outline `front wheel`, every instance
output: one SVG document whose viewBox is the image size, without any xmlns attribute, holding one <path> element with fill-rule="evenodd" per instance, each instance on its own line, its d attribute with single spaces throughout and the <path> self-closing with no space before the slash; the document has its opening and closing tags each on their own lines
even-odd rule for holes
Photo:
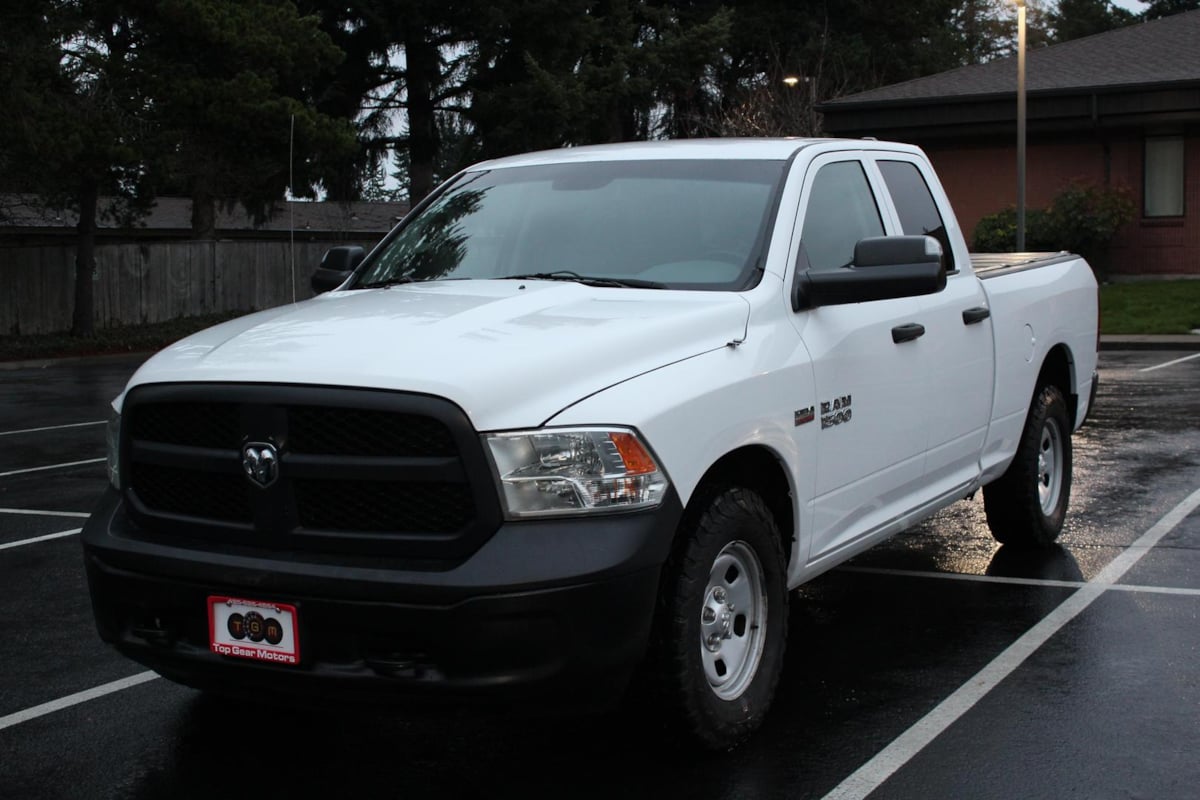
<svg viewBox="0 0 1200 800">
<path fill-rule="evenodd" d="M 1002 477 L 984 488 L 985 511 L 990 530 L 997 541 L 1018 546 L 1048 547 L 1056 540 L 1063 526 L 1070 494 L 1072 465 L 1071 430 L 1067 404 L 1060 390 L 1054 386 L 1045 386 L 1035 396 L 1013 461 Z"/>
<path fill-rule="evenodd" d="M 708 749 L 728 749 L 759 727 L 771 703 L 780 674 L 786 638 L 788 609 L 781 538 L 774 518 L 758 494 L 746 488 L 726 488 L 709 495 L 686 517 L 663 584 L 652 669 L 656 672 L 664 699 L 685 732 Z"/>
</svg>

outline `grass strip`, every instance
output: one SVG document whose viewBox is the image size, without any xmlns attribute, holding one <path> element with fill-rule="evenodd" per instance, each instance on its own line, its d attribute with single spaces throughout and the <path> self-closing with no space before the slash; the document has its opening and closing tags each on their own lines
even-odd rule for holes
<svg viewBox="0 0 1200 800">
<path fill-rule="evenodd" d="M 1102 285 L 1100 292 L 1101 324 L 1102 333 L 1115 335 L 1158 334 L 1188 334 L 1200 327 L 1200 280 L 1161 280 Z"/>
</svg>

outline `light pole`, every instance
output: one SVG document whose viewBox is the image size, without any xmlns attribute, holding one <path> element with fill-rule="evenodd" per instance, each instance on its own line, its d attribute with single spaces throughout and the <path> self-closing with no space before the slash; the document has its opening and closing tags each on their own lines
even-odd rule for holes
<svg viewBox="0 0 1200 800">
<path fill-rule="evenodd" d="M 1026 107 L 1025 84 L 1026 28 L 1026 7 L 1025 0 L 1016 0 L 1018 15 L 1018 77 L 1017 100 L 1017 206 L 1016 251 L 1025 252 L 1026 186 Z"/>
</svg>

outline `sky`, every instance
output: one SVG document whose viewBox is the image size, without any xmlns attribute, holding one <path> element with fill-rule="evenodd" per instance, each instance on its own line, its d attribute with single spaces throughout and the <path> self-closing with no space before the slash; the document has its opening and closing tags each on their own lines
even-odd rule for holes
<svg viewBox="0 0 1200 800">
<path fill-rule="evenodd" d="M 1135 13 L 1140 13 L 1144 10 L 1146 3 L 1135 0 L 1113 0 L 1113 4 L 1120 7 Z"/>
</svg>

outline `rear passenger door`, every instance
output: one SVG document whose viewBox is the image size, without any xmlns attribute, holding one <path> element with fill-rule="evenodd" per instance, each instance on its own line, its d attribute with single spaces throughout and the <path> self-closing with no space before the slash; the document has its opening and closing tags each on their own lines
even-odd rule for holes
<svg viewBox="0 0 1200 800">
<path fill-rule="evenodd" d="M 945 197 L 934 174 L 925 161 L 909 154 L 879 154 L 873 158 L 889 197 L 898 234 L 935 236 L 942 244 L 948 272 L 946 289 L 938 293 L 920 297 L 920 322 L 927 331 L 920 341 L 922 356 L 928 363 L 929 379 L 920 404 L 929 418 L 925 460 L 926 490 L 930 496 L 939 496 L 973 481 L 979 475 L 979 459 L 992 409 L 994 368 L 992 323 L 983 287 L 971 268 L 960 231 L 946 228 L 957 224 L 953 214 L 938 207 L 935 197 Z"/>
<path fill-rule="evenodd" d="M 812 360 L 817 395 L 810 422 L 798 411 L 796 423 L 818 425 L 815 456 L 816 470 L 810 561 L 818 560 L 871 534 L 906 511 L 923 478 L 927 418 L 922 402 L 928 390 L 918 341 L 896 343 L 892 329 L 915 322 L 921 309 L 916 297 L 812 308 L 791 315 Z M 878 177 L 859 151 L 821 155 L 808 167 L 800 204 L 800 215 L 790 253 L 796 272 L 840 269 L 852 261 L 855 243 L 864 238 L 886 234 L 885 217 L 878 198 L 882 190 Z"/>
</svg>

